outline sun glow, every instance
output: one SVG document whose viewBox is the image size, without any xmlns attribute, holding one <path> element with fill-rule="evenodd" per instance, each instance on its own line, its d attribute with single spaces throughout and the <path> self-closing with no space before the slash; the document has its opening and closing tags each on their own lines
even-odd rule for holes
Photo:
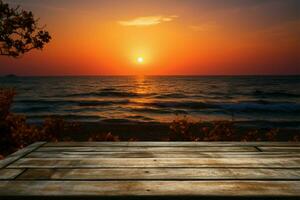
<svg viewBox="0 0 300 200">
<path fill-rule="evenodd" d="M 142 57 L 138 57 L 137 60 L 138 63 L 140 64 L 144 63 L 144 58 Z"/>
</svg>

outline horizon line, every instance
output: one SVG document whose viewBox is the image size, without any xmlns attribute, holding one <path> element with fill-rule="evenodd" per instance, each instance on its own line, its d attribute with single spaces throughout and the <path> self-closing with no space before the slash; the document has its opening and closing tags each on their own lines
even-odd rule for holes
<svg viewBox="0 0 300 200">
<path fill-rule="evenodd" d="M 8 74 L 0 74 L 0 77 L 7 77 L 11 76 L 22 77 L 136 77 L 140 76 L 157 77 L 227 77 L 235 77 L 242 76 L 246 77 L 255 76 L 300 76 L 300 72 L 299 74 L 214 74 L 206 74 L 208 75 L 202 74 L 198 74 L 192 75 L 192 74 L 164 75 L 129 75 L 131 74 L 125 75 L 118 75 L 114 74 L 108 75 L 103 75 L 99 74 L 95 75 L 88 75 L 90 74 L 84 75 L 73 75 L 69 74 L 63 75 L 28 75 Z"/>
</svg>

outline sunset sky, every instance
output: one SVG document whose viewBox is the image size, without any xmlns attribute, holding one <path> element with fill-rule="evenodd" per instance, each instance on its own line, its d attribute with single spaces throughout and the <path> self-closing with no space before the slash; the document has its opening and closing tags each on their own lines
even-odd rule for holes
<svg viewBox="0 0 300 200">
<path fill-rule="evenodd" d="M 150 75 L 220 75 L 275 74 L 300 74 L 300 0 L 294 0 L 135 0 L 10 0 L 4 0 L 13 6 L 20 5 L 27 10 L 32 10 L 36 17 L 40 18 L 40 24 L 45 24 L 53 38 L 43 51 L 35 50 L 17 59 L 0 57 L 0 74 L 35 75 L 135 75 L 139 74 Z"/>
</svg>

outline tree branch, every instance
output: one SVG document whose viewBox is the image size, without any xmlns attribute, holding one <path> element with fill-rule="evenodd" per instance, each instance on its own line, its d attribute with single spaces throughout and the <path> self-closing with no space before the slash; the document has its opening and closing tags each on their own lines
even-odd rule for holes
<svg viewBox="0 0 300 200">
<path fill-rule="evenodd" d="M 15 8 L 10 8 L 9 5 L 0 0 L 0 8 L 1 12 L 0 21 L 0 44 L 3 43 L 0 46 L 0 55 L 8 56 L 17 57 L 21 55 L 34 49 L 43 49 L 44 45 L 50 41 L 51 37 L 47 31 L 43 30 L 45 27 L 39 28 L 38 23 L 39 19 L 35 19 L 33 15 L 30 11 L 26 11 L 22 9 L 18 6 Z"/>
</svg>

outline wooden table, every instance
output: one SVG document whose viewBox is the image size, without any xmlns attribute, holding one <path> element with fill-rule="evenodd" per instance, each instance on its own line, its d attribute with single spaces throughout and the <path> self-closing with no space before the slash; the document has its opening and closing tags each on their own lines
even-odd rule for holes
<svg viewBox="0 0 300 200">
<path fill-rule="evenodd" d="M 300 199 L 300 143 L 258 142 L 254 143 L 224 142 L 79 142 L 53 143 L 37 142 L 13 154 L 0 162 L 0 199 L 64 199 L 68 198 L 89 199 L 159 199 L 222 199 L 227 198 L 250 199 L 259 198 L 264 199 L 269 198 Z"/>
</svg>

